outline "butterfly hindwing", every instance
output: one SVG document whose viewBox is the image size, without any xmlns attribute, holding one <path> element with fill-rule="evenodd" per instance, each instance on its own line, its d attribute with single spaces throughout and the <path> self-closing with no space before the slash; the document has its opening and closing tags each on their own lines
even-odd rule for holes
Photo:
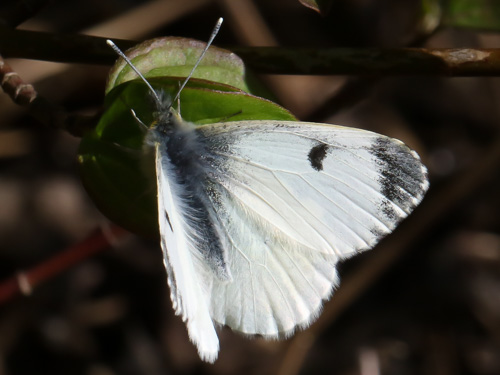
<svg viewBox="0 0 500 375">
<path fill-rule="evenodd" d="M 195 229 L 185 217 L 186 213 L 190 211 L 183 199 L 182 187 L 178 184 L 176 174 L 164 143 L 163 142 L 156 144 L 156 163 L 158 194 L 158 209 L 161 243 L 173 307 L 176 314 L 181 316 L 186 323 L 190 339 L 196 344 L 201 358 L 210 362 L 215 361 L 219 348 L 219 344 L 216 332 L 208 310 L 207 288 L 203 281 L 203 277 L 205 266 L 201 260 L 196 240 L 192 234 Z"/>
</svg>

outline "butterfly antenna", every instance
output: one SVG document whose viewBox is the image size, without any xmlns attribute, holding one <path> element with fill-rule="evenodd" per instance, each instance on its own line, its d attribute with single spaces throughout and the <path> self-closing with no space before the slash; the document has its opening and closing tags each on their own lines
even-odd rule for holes
<svg viewBox="0 0 500 375">
<path fill-rule="evenodd" d="M 144 82 L 148 87 L 153 95 L 154 98 L 157 103 L 159 109 L 160 107 L 161 109 L 162 103 L 158 95 L 154 89 L 148 81 L 143 75 L 133 64 L 127 56 L 118 48 L 114 42 L 108 39 L 106 42 L 127 64 L 131 67 L 134 71 Z"/>
<path fill-rule="evenodd" d="M 220 17 L 217 22 L 205 47 L 200 56 L 193 67 L 191 71 L 182 84 L 179 89 L 176 95 L 172 101 L 173 104 L 175 101 L 176 102 L 185 86 L 192 76 L 194 72 L 203 58 L 219 31 L 223 21 L 223 17 Z M 172 104 L 169 106 L 171 107 Z"/>
</svg>

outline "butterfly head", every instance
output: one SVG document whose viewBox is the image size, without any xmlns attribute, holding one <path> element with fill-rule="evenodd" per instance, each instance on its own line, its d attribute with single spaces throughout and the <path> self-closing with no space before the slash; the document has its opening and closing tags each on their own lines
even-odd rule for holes
<svg viewBox="0 0 500 375">
<path fill-rule="evenodd" d="M 176 128 L 182 128 L 185 123 L 181 118 L 180 113 L 173 108 L 173 104 L 178 100 L 183 89 L 190 79 L 203 58 L 218 32 L 222 23 L 223 19 L 219 18 L 207 44 L 198 58 L 191 71 L 181 84 L 177 93 L 173 99 L 162 90 L 156 90 L 140 71 L 136 68 L 130 60 L 111 40 L 107 40 L 107 44 L 121 57 L 148 87 L 155 105 L 155 110 L 153 114 L 154 121 L 149 127 L 142 123 L 142 121 L 136 117 L 139 122 L 151 131 L 149 132 L 154 134 L 153 138 L 156 143 L 159 137 L 157 136 L 167 135 Z M 136 114 L 132 111 L 134 116 Z"/>
<path fill-rule="evenodd" d="M 173 107 L 171 97 L 169 94 L 161 90 L 155 91 L 156 95 L 152 97 L 155 107 L 153 114 L 153 122 L 147 127 L 148 133 L 146 139 L 146 143 L 150 144 L 161 143 L 161 141 L 170 136 L 177 130 L 181 130 L 186 122 L 182 120 L 180 112 Z"/>
<path fill-rule="evenodd" d="M 155 110 L 153 114 L 154 122 L 150 128 L 154 128 L 158 126 L 158 124 L 167 124 L 171 122 L 172 117 L 176 112 L 173 108 L 172 104 L 172 100 L 169 94 L 162 90 L 155 90 L 155 94 L 152 98 L 155 106 Z"/>
</svg>

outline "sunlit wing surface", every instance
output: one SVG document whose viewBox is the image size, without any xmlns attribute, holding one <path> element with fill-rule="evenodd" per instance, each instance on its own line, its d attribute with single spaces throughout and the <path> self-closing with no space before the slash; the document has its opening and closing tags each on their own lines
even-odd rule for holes
<svg viewBox="0 0 500 375">
<path fill-rule="evenodd" d="M 207 188 L 228 242 L 229 267 L 235 276 L 232 284 L 213 280 L 210 309 L 213 319 L 234 329 L 249 334 L 258 334 L 274 337 L 291 333 L 296 327 L 309 324 L 316 316 L 324 299 L 328 298 L 337 282 L 336 265 L 338 261 L 374 246 L 380 238 L 391 231 L 421 200 L 428 186 L 425 169 L 416 154 L 399 141 L 370 132 L 343 127 L 309 123 L 257 121 L 206 125 L 197 130 L 206 144 L 204 157 L 210 166 Z"/>
<path fill-rule="evenodd" d="M 415 153 L 399 141 L 370 132 L 337 126 L 310 123 L 270 121 L 246 121 L 205 125 L 193 130 L 194 136 L 180 137 L 184 151 L 171 152 L 171 160 L 178 168 L 170 173 L 169 179 L 184 181 L 181 186 L 173 187 L 170 181 L 169 194 L 162 191 L 169 183 L 159 179 L 160 226 L 174 305 L 176 312 L 188 320 L 188 330 L 203 359 L 214 360 L 213 327 L 206 322 L 208 314 L 214 321 L 246 334 L 276 337 L 289 335 L 298 327 L 308 326 L 318 315 L 323 300 L 328 299 L 338 282 L 336 267 L 338 261 L 373 247 L 381 237 L 392 231 L 398 222 L 407 216 L 420 201 L 428 187 L 426 170 Z M 158 173 L 168 169 L 161 159 L 169 156 L 159 151 Z M 189 213 L 189 201 L 195 202 L 196 212 Z M 172 215 L 177 217 L 172 234 Z M 181 230 L 176 234 L 176 224 Z"/>
</svg>

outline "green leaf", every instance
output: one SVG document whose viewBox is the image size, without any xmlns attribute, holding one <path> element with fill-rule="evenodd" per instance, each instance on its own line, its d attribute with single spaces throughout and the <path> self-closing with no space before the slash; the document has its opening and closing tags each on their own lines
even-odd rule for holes
<svg viewBox="0 0 500 375">
<path fill-rule="evenodd" d="M 442 25 L 447 26 L 479 29 L 483 30 L 500 31 L 500 1 L 496 0 L 449 0 L 443 3 L 443 16 Z"/>
<path fill-rule="evenodd" d="M 206 43 L 190 39 L 177 37 L 163 37 L 146 41 L 126 51 L 127 56 L 138 70 L 147 78 L 158 77 L 186 77 L 191 71 Z M 246 92 L 254 92 L 252 77 L 246 74 L 243 61 L 235 54 L 227 50 L 213 46 L 211 46 L 193 74 L 193 78 L 197 78 L 230 85 Z M 110 72 L 105 92 L 108 93 L 111 89 L 120 84 L 128 81 L 137 79 L 137 74 L 120 58 Z"/>
</svg>

